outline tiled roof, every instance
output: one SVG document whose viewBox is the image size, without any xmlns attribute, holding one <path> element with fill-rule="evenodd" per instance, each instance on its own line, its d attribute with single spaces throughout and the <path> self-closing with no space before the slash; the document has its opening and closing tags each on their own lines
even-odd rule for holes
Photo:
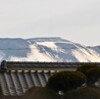
<svg viewBox="0 0 100 99">
<path fill-rule="evenodd" d="M 55 72 L 49 71 L 8 71 L 0 73 L 0 79 L 1 87 L 3 91 L 4 96 L 5 95 L 9 95 L 7 96 L 12 95 L 10 96 L 22 95 L 30 88 L 34 86 L 34 87 L 38 87 L 40 86 L 44 87 L 46 84 L 48 80 L 48 78 Z"/>
<path fill-rule="evenodd" d="M 9 96 L 14 96 L 18 95 L 19 96 L 24 94 L 29 88 L 33 87 L 37 87 L 42 86 L 43 88 L 46 84 L 48 80 L 48 78 L 56 72 L 64 70 L 75 70 L 76 68 L 77 67 L 81 65 L 82 64 L 88 64 L 86 63 L 59 63 L 37 62 L 9 62 L 3 61 L 5 62 L 1 63 L 0 82 L 2 90 L 4 95 L 8 96 L 11 95 Z M 95 64 L 100 65 L 100 63 L 92 63 Z"/>
</svg>

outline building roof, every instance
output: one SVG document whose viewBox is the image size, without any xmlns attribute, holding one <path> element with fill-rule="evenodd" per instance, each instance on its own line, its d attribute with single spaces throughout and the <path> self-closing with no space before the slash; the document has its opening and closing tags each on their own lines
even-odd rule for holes
<svg viewBox="0 0 100 99">
<path fill-rule="evenodd" d="M 95 64 L 100 66 L 100 63 L 91 63 L 77 62 L 19 62 L 7 61 L 3 61 L 1 64 L 1 71 L 2 69 L 9 70 L 61 70 L 59 69 L 64 70 L 65 70 L 69 68 L 69 69 L 74 68 L 76 68 L 82 65 L 83 64 Z"/>
<path fill-rule="evenodd" d="M 55 62 L 57 63 L 49 62 L 15 62 L 3 61 L 1 64 L 0 81 L 2 90 L 4 95 L 9 96 L 17 96 L 15 95 L 19 96 L 24 94 L 29 88 L 34 87 L 40 87 L 38 86 L 44 87 L 46 84 L 50 76 L 52 76 L 55 72 L 67 70 L 75 70 L 76 68 L 77 67 L 83 64 L 89 64 L 91 63 L 65 63 L 61 62 L 59 63 Z M 92 64 L 96 64 L 100 66 L 100 63 L 92 63 Z"/>
</svg>

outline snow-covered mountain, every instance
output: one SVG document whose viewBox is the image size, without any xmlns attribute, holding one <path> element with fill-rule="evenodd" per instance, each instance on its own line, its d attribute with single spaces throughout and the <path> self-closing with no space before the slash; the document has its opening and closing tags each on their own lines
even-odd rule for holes
<svg viewBox="0 0 100 99">
<path fill-rule="evenodd" d="M 100 62 L 100 46 L 90 47 L 84 46 L 80 44 L 76 43 L 66 40 L 63 39 L 58 37 L 53 37 L 55 38 L 39 38 L 23 39 L 18 38 L 14 39 L 4 38 L 0 39 L 0 61 L 4 60 L 17 61 L 35 61 L 58 62 Z"/>
</svg>

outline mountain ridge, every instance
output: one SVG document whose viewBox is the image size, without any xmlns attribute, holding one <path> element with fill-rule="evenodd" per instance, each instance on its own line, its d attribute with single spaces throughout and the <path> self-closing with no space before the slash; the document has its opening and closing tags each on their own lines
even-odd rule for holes
<svg viewBox="0 0 100 99">
<path fill-rule="evenodd" d="M 80 44 L 72 42 L 73 41 L 66 40 L 59 37 L 46 37 L 42 38 L 31 38 L 27 39 L 17 38 L 0 38 L 0 61 L 4 60 L 17 61 L 34 61 L 51 62 L 100 62 L 100 46 L 84 46 Z"/>
</svg>

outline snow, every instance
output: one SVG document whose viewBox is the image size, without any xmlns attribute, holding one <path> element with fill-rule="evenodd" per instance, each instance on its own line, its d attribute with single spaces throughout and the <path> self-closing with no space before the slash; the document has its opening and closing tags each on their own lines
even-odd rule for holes
<svg viewBox="0 0 100 99">
<path fill-rule="evenodd" d="M 45 46 L 49 48 L 55 49 L 59 49 L 58 48 L 55 44 L 55 42 L 37 42 L 37 45 L 41 45 Z"/>
<path fill-rule="evenodd" d="M 49 61 L 53 62 L 55 60 L 51 59 L 53 58 L 49 56 L 39 49 L 36 45 L 37 44 L 33 45 L 30 45 L 31 52 L 32 53 L 28 54 L 28 58 L 30 59 L 34 59 L 36 61 L 42 61 L 45 62 L 43 61 L 49 62 Z"/>
<path fill-rule="evenodd" d="M 65 40 L 61 38 L 56 37 L 54 38 L 40 38 L 24 39 L 0 39 L 0 61 L 4 60 L 3 59 L 7 60 L 16 61 L 34 61 L 51 62 L 100 62 L 100 48 L 99 46 L 94 47 L 90 47 L 84 46 L 80 44 L 75 43 L 71 41 Z"/>
<path fill-rule="evenodd" d="M 100 62 L 100 58 L 97 54 L 97 53 L 91 50 L 89 51 L 93 54 L 88 53 L 86 50 L 82 49 L 81 50 L 81 54 L 80 51 L 75 51 L 77 50 L 73 51 L 74 56 L 80 61 L 78 62 Z M 78 50 L 80 50 L 79 48 Z"/>
</svg>

